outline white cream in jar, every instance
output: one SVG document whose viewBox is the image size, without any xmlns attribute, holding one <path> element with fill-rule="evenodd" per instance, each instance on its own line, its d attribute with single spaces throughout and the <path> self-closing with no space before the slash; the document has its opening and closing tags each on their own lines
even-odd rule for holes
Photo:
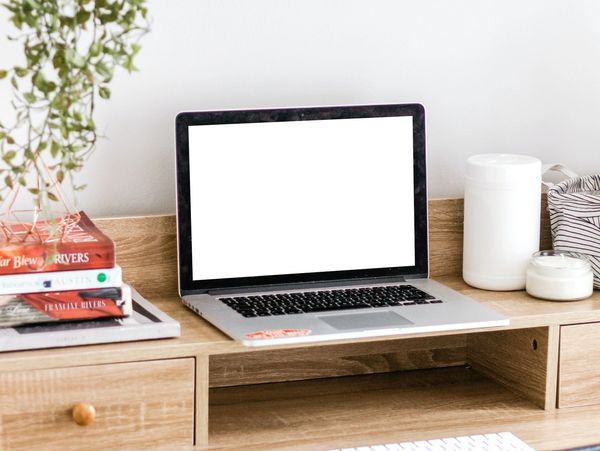
<svg viewBox="0 0 600 451">
<path fill-rule="evenodd" d="M 531 258 L 526 274 L 526 292 L 532 296 L 546 300 L 567 301 L 585 299 L 593 294 L 593 274 L 590 263 L 582 256 L 569 252 L 548 250 L 537 252 Z"/>
</svg>

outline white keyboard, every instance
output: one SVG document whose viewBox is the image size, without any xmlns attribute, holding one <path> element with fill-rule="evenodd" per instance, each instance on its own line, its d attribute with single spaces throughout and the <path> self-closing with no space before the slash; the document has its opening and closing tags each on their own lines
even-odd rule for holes
<svg viewBox="0 0 600 451">
<path fill-rule="evenodd" d="M 511 433 L 507 432 L 498 433 L 447 438 L 424 441 L 393 443 L 378 445 L 364 446 L 353 448 L 344 448 L 340 450 L 330 450 L 333 451 L 535 451 L 533 449 Z"/>
</svg>

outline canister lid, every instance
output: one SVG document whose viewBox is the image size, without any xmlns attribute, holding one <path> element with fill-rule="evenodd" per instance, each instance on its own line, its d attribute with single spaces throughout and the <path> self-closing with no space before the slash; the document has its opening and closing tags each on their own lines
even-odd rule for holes
<svg viewBox="0 0 600 451">
<path fill-rule="evenodd" d="M 537 184 L 541 184 L 541 170 L 542 164 L 540 160 L 534 157 L 524 155 L 512 154 L 497 153 L 493 154 L 482 154 L 469 157 L 467 161 L 466 177 L 474 181 L 489 183 L 498 183 L 502 184 L 506 183 L 515 184 L 528 183 Z"/>
<path fill-rule="evenodd" d="M 567 251 L 553 250 L 544 250 L 533 254 L 530 261 L 530 269 L 540 274 L 555 277 L 573 277 L 588 273 L 592 271 L 591 265 L 588 260 L 584 255 Z"/>
</svg>

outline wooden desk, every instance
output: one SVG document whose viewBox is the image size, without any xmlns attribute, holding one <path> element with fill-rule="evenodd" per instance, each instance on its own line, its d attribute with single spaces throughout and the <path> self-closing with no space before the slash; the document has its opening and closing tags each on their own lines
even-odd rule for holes
<svg viewBox="0 0 600 451">
<path fill-rule="evenodd" d="M 175 294 L 175 229 L 173 216 L 99 220 L 99 224 L 117 243 L 119 261 L 128 280 L 156 305 L 182 323 L 182 338 L 0 354 L 0 449 L 94 449 L 110 447 L 184 449 L 195 444 L 216 449 L 319 449 L 509 430 L 538 449 L 552 449 L 600 442 L 600 292 L 587 300 L 571 303 L 554 303 L 534 300 L 522 292 L 499 293 L 470 289 L 460 280 L 461 201 L 444 199 L 430 204 L 432 272 L 436 278 L 511 317 L 511 326 L 504 328 L 300 345 L 264 349 L 246 348 L 237 344 L 184 307 Z M 98 417 L 89 427 L 78 426 L 69 418 L 72 405 L 83 402 L 95 405 Z"/>
</svg>

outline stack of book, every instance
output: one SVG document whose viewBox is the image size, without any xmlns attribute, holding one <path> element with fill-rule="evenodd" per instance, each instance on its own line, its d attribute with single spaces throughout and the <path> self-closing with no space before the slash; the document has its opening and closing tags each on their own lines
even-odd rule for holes
<svg viewBox="0 0 600 451">
<path fill-rule="evenodd" d="M 140 317 L 126 322 L 136 309 L 147 313 L 151 305 L 136 293 L 136 304 L 132 300 L 132 288 L 122 282 L 122 270 L 115 262 L 115 243 L 97 228 L 84 212 L 79 212 L 79 222 L 65 229 L 59 241 L 44 240 L 44 236 L 28 239 L 28 230 L 18 230 L 18 225 L 9 232 L 13 235 L 23 233 L 23 240 L 13 239 L 0 245 L 0 350 L 25 349 L 150 338 L 159 338 L 179 335 L 179 325 L 165 315 L 165 322 L 171 321 L 178 326 L 165 330 L 139 328 L 128 334 L 122 331 L 117 337 L 110 333 L 99 333 L 111 325 L 126 329 L 140 324 Z M 35 230 L 47 233 L 57 225 L 38 223 Z M 150 315 L 150 323 L 155 323 L 156 315 Z M 98 333 L 93 334 L 91 329 L 99 329 Z M 41 334 L 42 339 L 36 339 L 36 334 Z"/>
<path fill-rule="evenodd" d="M 0 247 L 0 327 L 13 327 L 27 324 L 82 320 L 110 317 L 122 317 L 130 315 L 132 310 L 131 289 L 122 283 L 121 268 L 115 264 L 115 247 L 113 241 L 100 231 L 82 211 L 79 221 L 65 229 L 59 240 L 46 240 L 44 234 L 49 232 L 50 224 L 37 224 L 36 231 L 42 231 L 42 236 L 31 236 L 26 229 L 22 231 L 23 239 L 14 238 Z M 13 228 L 22 227 L 17 224 Z"/>
</svg>

